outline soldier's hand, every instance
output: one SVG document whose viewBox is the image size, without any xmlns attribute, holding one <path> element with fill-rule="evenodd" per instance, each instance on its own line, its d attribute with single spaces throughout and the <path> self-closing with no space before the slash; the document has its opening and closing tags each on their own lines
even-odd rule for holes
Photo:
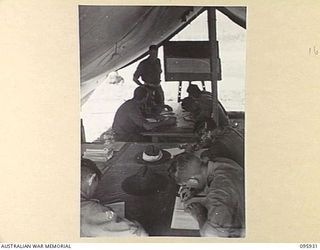
<svg viewBox="0 0 320 250">
<path fill-rule="evenodd" d="M 193 197 L 195 193 L 194 193 L 193 189 L 192 191 L 189 187 L 186 187 L 182 186 L 179 191 L 178 193 L 182 202 L 184 202 L 188 200 Z"/>
<path fill-rule="evenodd" d="M 186 206 L 185 211 L 189 213 L 198 221 L 200 228 L 202 227 L 207 219 L 207 215 L 208 211 L 207 210 L 204 206 L 199 203 L 195 202 L 197 203 L 192 203 Z"/>
</svg>

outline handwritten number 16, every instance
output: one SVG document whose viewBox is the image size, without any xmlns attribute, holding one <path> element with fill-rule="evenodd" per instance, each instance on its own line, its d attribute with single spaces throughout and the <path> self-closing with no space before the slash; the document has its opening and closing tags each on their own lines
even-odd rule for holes
<svg viewBox="0 0 320 250">
<path fill-rule="evenodd" d="M 311 54 L 318 55 L 319 54 L 319 50 L 315 47 L 317 46 L 313 46 L 313 50 L 312 48 L 309 48 L 309 52 L 310 56 Z"/>
</svg>

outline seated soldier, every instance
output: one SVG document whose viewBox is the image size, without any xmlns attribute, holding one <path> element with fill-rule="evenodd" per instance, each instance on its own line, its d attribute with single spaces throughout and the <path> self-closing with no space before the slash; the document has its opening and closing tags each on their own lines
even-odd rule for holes
<svg viewBox="0 0 320 250">
<path fill-rule="evenodd" d="M 201 153 L 201 159 L 205 161 L 211 160 L 211 161 L 218 157 L 222 157 L 231 159 L 238 163 L 242 167 L 244 167 L 244 136 L 235 129 L 229 126 L 217 128 L 215 122 L 210 119 L 205 122 L 205 126 L 197 129 L 196 131 L 200 137 L 200 139 L 198 143 L 188 148 L 189 151 L 195 151 L 206 148 L 208 149 Z"/>
<path fill-rule="evenodd" d="M 176 156 L 172 163 L 170 170 L 177 184 L 181 185 L 180 197 L 185 206 L 186 211 L 190 212 L 193 217 L 198 221 L 200 229 L 200 236 L 231 237 L 244 237 L 245 227 L 244 198 L 244 178 L 243 169 L 235 162 L 226 158 L 216 158 L 214 162 L 203 163 L 199 158 L 190 153 L 183 153 Z M 198 192 L 203 192 L 206 197 L 195 197 Z"/>
<path fill-rule="evenodd" d="M 242 167 L 244 168 L 245 161 L 244 156 L 244 138 L 239 132 L 234 129 L 230 127 L 226 127 L 223 129 L 215 129 L 211 136 L 211 141 L 208 145 L 208 149 L 201 153 L 201 159 L 205 160 L 209 160 L 213 161 L 214 159 L 219 157 L 223 157 L 231 159 L 236 162 Z"/>
<path fill-rule="evenodd" d="M 203 121 L 211 118 L 212 104 L 212 97 L 210 92 L 205 91 L 201 91 L 198 86 L 194 84 L 190 84 L 188 88 L 187 89 L 189 96 L 188 102 L 193 101 L 192 105 L 188 104 L 192 107 L 190 112 L 192 112 L 196 121 L 197 122 L 201 122 Z M 227 113 L 224 108 L 220 102 L 218 102 L 218 112 L 219 126 L 223 127 L 229 125 L 229 119 Z"/>
<path fill-rule="evenodd" d="M 148 93 L 148 97 L 143 107 L 143 112 L 146 117 L 158 117 L 162 111 L 173 111 L 172 107 L 166 104 L 162 103 L 157 100 L 157 96 L 155 95 L 154 90 L 151 89 L 146 86 L 143 86 L 147 89 Z"/>
<path fill-rule="evenodd" d="M 120 106 L 117 111 L 115 115 L 112 127 L 114 135 L 116 141 L 144 141 L 147 139 L 139 134 L 144 131 L 148 131 L 161 126 L 170 125 L 176 121 L 168 119 L 163 120 L 158 122 L 148 122 L 145 117 L 143 111 L 143 106 L 146 102 L 148 98 L 148 90 L 144 87 L 140 86 L 135 89 L 133 98 L 127 101 Z"/>
<path fill-rule="evenodd" d="M 98 186 L 99 181 L 101 177 L 101 173 L 94 163 L 90 160 L 86 159 L 81 159 L 81 210 L 80 229 L 81 237 L 113 236 L 147 236 L 147 235 L 139 224 L 130 221 L 124 218 L 119 217 L 109 208 L 99 203 L 99 200 L 92 199 L 93 194 Z"/>
</svg>

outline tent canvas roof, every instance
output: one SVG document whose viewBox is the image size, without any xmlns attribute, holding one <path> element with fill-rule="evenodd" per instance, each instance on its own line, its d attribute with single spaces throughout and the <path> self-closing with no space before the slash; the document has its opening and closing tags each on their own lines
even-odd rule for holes
<svg viewBox="0 0 320 250">
<path fill-rule="evenodd" d="M 79 8 L 80 54 L 81 80 L 81 86 L 87 81 L 102 74 L 106 74 L 129 64 L 146 55 L 148 48 L 151 44 L 159 45 L 168 40 L 176 34 L 206 9 L 200 6 L 100 6 L 89 6 L 81 5 Z M 217 9 L 226 15 L 234 22 L 245 28 L 246 24 L 246 7 L 218 7 Z M 83 98 L 94 89 L 86 88 L 85 92 L 81 91 L 81 98 Z"/>
</svg>

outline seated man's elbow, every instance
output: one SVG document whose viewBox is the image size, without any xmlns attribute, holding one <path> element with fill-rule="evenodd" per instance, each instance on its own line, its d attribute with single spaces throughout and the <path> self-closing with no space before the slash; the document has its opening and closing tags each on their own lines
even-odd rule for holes
<svg viewBox="0 0 320 250">
<path fill-rule="evenodd" d="M 133 81 L 137 84 L 141 86 L 142 84 L 137 77 L 133 77 Z"/>
<path fill-rule="evenodd" d="M 242 228 L 226 227 L 222 227 L 218 225 L 214 224 L 213 225 L 208 221 L 200 228 L 200 233 L 201 237 L 216 237 L 231 238 L 235 238 L 244 237 L 245 235 L 245 230 Z"/>
<path fill-rule="evenodd" d="M 200 229 L 200 233 L 201 237 L 227 237 L 229 236 L 227 232 L 221 228 L 216 225 L 214 226 L 210 225 L 209 221 L 208 223 L 207 221 Z"/>
</svg>

